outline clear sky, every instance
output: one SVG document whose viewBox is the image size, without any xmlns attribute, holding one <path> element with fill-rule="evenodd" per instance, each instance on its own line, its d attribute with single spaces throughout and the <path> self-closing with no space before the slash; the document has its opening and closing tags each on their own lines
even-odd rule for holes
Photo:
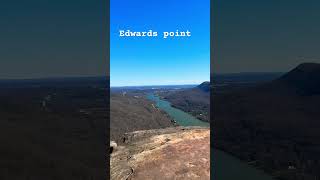
<svg viewBox="0 0 320 180">
<path fill-rule="evenodd" d="M 105 26 L 107 17 L 106 9 L 108 9 L 106 0 L 58 0 L 46 1 L 42 0 L 22 1 L 14 1 L 6 0 L 1 2 L 0 9 L 0 79 L 23 78 L 67 77 L 70 76 L 104 76 L 108 73 L 108 61 L 105 52 L 106 30 Z"/>
<path fill-rule="evenodd" d="M 195 84 L 209 80 L 210 70 L 210 0 L 197 1 L 183 0 L 139 0 L 135 1 L 129 0 L 111 0 L 111 10 L 110 38 L 111 42 L 110 46 L 110 74 L 111 86 L 155 85 L 188 84 Z M 135 38 L 131 37 L 119 37 L 119 30 L 129 30 L 134 31 L 145 31 L 152 30 L 158 32 L 158 37 L 154 38 L 146 37 Z M 191 33 L 191 37 L 170 38 L 162 39 L 162 31 L 175 31 L 177 30 L 184 31 L 189 30 Z"/>
<path fill-rule="evenodd" d="M 0 10 L 0 79 L 7 78 L 32 78 L 66 76 L 92 76 L 109 74 L 108 64 L 107 43 L 106 39 L 110 36 L 105 28 L 107 20 L 107 0 L 59 0 L 45 1 L 41 0 L 23 1 L 14 1 L 6 0 L 1 3 Z M 128 84 L 151 83 L 159 84 L 200 81 L 206 77 L 209 70 L 208 62 L 209 46 L 209 0 L 111 0 L 111 39 L 111 48 L 112 82 Z M 319 44 L 320 40 L 320 0 L 303 1 L 299 0 L 268 0 L 264 1 L 250 0 L 212 0 L 213 14 L 212 20 L 214 37 L 212 65 L 212 72 L 220 73 L 239 72 L 286 72 L 302 62 L 320 62 Z M 192 37 L 188 39 L 173 40 L 153 39 L 117 39 L 118 28 L 127 28 L 133 30 L 144 30 L 153 29 L 158 31 L 179 29 L 192 31 Z"/>
<path fill-rule="evenodd" d="M 316 62 L 320 63 L 320 52 L 319 48 L 320 36 L 320 0 L 314 0 L 303 1 L 299 0 L 267 0 L 263 1 L 251 0 L 213 0 L 213 18 L 214 46 L 212 47 L 214 51 L 212 61 L 212 72 L 219 73 L 250 72 L 287 72 L 299 64 L 305 62 Z"/>
</svg>

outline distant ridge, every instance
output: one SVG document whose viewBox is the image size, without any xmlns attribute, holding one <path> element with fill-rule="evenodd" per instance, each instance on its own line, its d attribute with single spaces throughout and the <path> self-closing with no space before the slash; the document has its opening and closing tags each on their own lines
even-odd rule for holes
<svg viewBox="0 0 320 180">
<path fill-rule="evenodd" d="M 197 86 L 197 88 L 203 91 L 208 92 L 210 91 L 210 82 L 208 81 L 206 81 Z"/>
<path fill-rule="evenodd" d="M 211 113 L 215 123 L 212 127 L 215 139 L 214 146 L 232 154 L 247 162 L 256 162 L 257 167 L 262 167 L 262 169 L 276 175 L 276 179 L 292 180 L 293 179 L 308 179 L 308 177 L 320 177 L 319 171 L 317 171 L 320 167 L 320 143 L 318 140 L 320 136 L 320 120 L 319 122 L 320 113 L 319 109 L 320 103 L 320 64 L 314 63 L 303 63 L 274 80 L 267 82 L 260 83 L 255 86 L 248 86 L 244 88 L 218 94 L 214 94 L 214 109 Z M 289 166 L 294 166 L 294 169 L 288 173 Z"/>
<path fill-rule="evenodd" d="M 289 72 L 285 74 L 276 80 L 275 81 L 274 83 L 279 84 L 285 85 L 296 90 L 299 94 L 310 95 L 316 94 L 320 94 L 320 64 L 318 63 L 302 63 L 295 68 Z"/>
<path fill-rule="evenodd" d="M 166 99 L 175 107 L 189 113 L 195 117 L 206 122 L 209 122 L 209 115 L 210 93 L 210 81 L 206 81 L 195 87 L 185 89 L 171 92 L 164 95 L 165 99 Z"/>
<path fill-rule="evenodd" d="M 80 87 L 91 86 L 99 84 L 105 84 L 105 87 L 109 86 L 109 77 L 105 76 L 93 76 L 89 77 L 58 77 L 30 79 L 0 79 L 0 87 L 3 88 L 9 88 L 16 87 L 14 88 L 20 87 L 18 88 L 37 87 Z"/>
</svg>

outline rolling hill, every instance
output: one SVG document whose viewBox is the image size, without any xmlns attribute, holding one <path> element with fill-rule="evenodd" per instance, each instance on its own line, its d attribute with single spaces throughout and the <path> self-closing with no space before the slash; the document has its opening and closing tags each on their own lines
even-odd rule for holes
<svg viewBox="0 0 320 180">
<path fill-rule="evenodd" d="M 213 129 L 215 139 L 214 146 L 228 152 L 261 168 L 278 178 L 292 180 L 298 179 L 319 178 L 320 173 L 320 124 L 319 120 L 320 114 L 320 64 L 310 63 L 303 63 L 277 79 L 259 84 L 255 86 L 222 94 L 217 94 L 213 96 L 214 107 L 212 110 L 214 124 Z"/>
<path fill-rule="evenodd" d="M 173 91 L 162 95 L 165 97 L 163 98 L 169 101 L 172 105 L 172 106 L 182 110 L 191 114 L 199 119 L 204 121 L 209 122 L 209 118 L 210 96 L 210 82 L 204 82 L 197 86 L 197 87 L 185 89 L 178 91 Z"/>
<path fill-rule="evenodd" d="M 126 133 L 139 130 L 158 129 L 173 126 L 173 122 L 167 114 L 158 108 L 143 96 L 137 96 L 129 93 L 125 94 L 117 92 L 118 93 L 112 92 L 110 96 L 110 139 L 117 142 L 117 143 L 121 143 L 121 137 Z"/>
</svg>

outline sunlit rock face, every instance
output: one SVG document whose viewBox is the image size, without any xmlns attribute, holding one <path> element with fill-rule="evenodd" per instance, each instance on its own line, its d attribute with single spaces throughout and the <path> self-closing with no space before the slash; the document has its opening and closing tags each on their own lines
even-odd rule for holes
<svg viewBox="0 0 320 180">
<path fill-rule="evenodd" d="M 110 163 L 111 169 L 111 179 L 117 180 L 128 179 L 144 180 L 161 179 L 210 179 L 210 132 L 209 128 L 191 127 L 178 127 L 174 128 L 170 128 L 153 130 L 137 131 L 123 135 L 124 145 L 116 147 L 111 154 L 111 159 Z"/>
</svg>

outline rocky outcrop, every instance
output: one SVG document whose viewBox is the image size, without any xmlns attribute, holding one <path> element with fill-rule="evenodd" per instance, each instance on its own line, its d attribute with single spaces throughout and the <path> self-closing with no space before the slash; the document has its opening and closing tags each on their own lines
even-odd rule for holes
<svg viewBox="0 0 320 180">
<path fill-rule="evenodd" d="M 193 127 L 176 127 L 174 128 L 170 128 L 153 130 L 137 131 L 125 134 L 123 138 L 123 145 L 119 146 L 112 150 L 110 163 L 111 173 L 111 179 L 117 180 L 136 179 L 189 179 L 210 179 L 210 132 L 209 128 Z"/>
</svg>

